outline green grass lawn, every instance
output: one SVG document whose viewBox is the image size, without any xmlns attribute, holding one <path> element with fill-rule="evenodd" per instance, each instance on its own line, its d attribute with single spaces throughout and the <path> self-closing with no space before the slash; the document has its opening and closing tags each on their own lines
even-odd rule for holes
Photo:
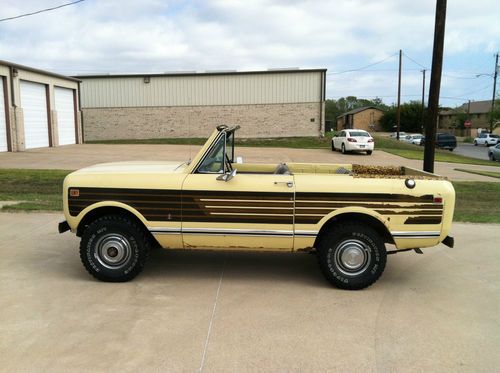
<svg viewBox="0 0 500 373">
<path fill-rule="evenodd" d="M 477 170 L 463 169 L 459 168 L 455 168 L 455 170 L 468 173 L 474 174 L 491 177 L 496 178 L 500 178 L 500 172 L 485 171 Z"/>
<path fill-rule="evenodd" d="M 22 203 L 3 207 L 2 211 L 62 211 L 62 184 L 65 176 L 72 171 L 60 170 L 40 170 L 0 169 L 0 201 L 23 201 Z M 455 221 L 494 223 L 500 223 L 500 183 L 490 182 L 453 182 L 457 195 Z"/>
<path fill-rule="evenodd" d="M 454 221 L 482 223 L 500 223 L 500 183 L 496 182 L 453 182 L 456 193 L 456 204 L 455 208 Z"/>
<path fill-rule="evenodd" d="M 60 170 L 37 170 L 15 169 L 0 169 L 0 201 L 24 201 L 15 205 L 4 206 L 2 210 L 44 211 L 62 211 L 62 184 L 65 176 L 72 171 Z"/>
</svg>

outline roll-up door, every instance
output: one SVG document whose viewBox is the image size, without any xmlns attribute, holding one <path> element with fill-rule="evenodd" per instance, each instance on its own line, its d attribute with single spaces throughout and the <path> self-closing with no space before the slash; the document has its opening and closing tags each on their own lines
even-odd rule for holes
<svg viewBox="0 0 500 373">
<path fill-rule="evenodd" d="M 73 91 L 72 89 L 58 87 L 54 87 L 55 99 L 55 108 L 57 112 L 58 133 L 59 145 L 76 144 L 75 129 L 75 109 Z"/>
<path fill-rule="evenodd" d="M 47 106 L 46 85 L 27 81 L 20 81 L 21 106 L 23 110 L 24 124 L 25 146 L 26 149 L 42 147 L 49 147 L 49 132 Z"/>
</svg>

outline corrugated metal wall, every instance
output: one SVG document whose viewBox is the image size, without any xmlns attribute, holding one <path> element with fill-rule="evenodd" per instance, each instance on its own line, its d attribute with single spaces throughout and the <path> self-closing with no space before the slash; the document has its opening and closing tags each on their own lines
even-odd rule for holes
<svg viewBox="0 0 500 373">
<path fill-rule="evenodd" d="M 144 77 L 102 77 L 82 78 L 81 90 L 82 108 L 170 106 L 236 105 L 253 104 L 294 103 L 321 102 L 322 76 L 322 71 L 305 72 L 279 73 L 211 75 L 183 76 L 152 76 L 149 83 L 144 83 Z"/>
</svg>

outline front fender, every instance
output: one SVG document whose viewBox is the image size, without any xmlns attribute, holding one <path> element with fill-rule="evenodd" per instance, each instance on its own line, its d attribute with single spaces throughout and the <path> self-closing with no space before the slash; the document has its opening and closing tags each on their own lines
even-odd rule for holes
<svg viewBox="0 0 500 373">
<path fill-rule="evenodd" d="M 106 207 L 114 207 L 123 209 L 131 213 L 135 216 L 147 227 L 147 221 L 142 214 L 141 214 L 134 208 L 126 204 L 121 202 L 111 201 L 101 201 L 88 206 L 84 209 L 76 216 L 72 216 L 67 214 L 66 219 L 73 233 L 77 228 L 80 223 L 87 214 L 99 208 Z"/>
</svg>

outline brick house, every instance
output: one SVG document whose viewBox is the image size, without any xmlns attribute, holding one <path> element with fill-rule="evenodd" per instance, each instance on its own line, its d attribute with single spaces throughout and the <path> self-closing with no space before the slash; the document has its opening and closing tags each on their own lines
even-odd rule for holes
<svg viewBox="0 0 500 373">
<path fill-rule="evenodd" d="M 380 123 L 380 119 L 384 113 L 382 110 L 372 106 L 367 106 L 365 107 L 358 108 L 347 112 L 338 117 L 337 118 L 337 130 L 339 131 L 343 129 L 349 129 L 353 128 L 358 129 L 362 129 L 368 131 L 381 131 Z"/>
</svg>

